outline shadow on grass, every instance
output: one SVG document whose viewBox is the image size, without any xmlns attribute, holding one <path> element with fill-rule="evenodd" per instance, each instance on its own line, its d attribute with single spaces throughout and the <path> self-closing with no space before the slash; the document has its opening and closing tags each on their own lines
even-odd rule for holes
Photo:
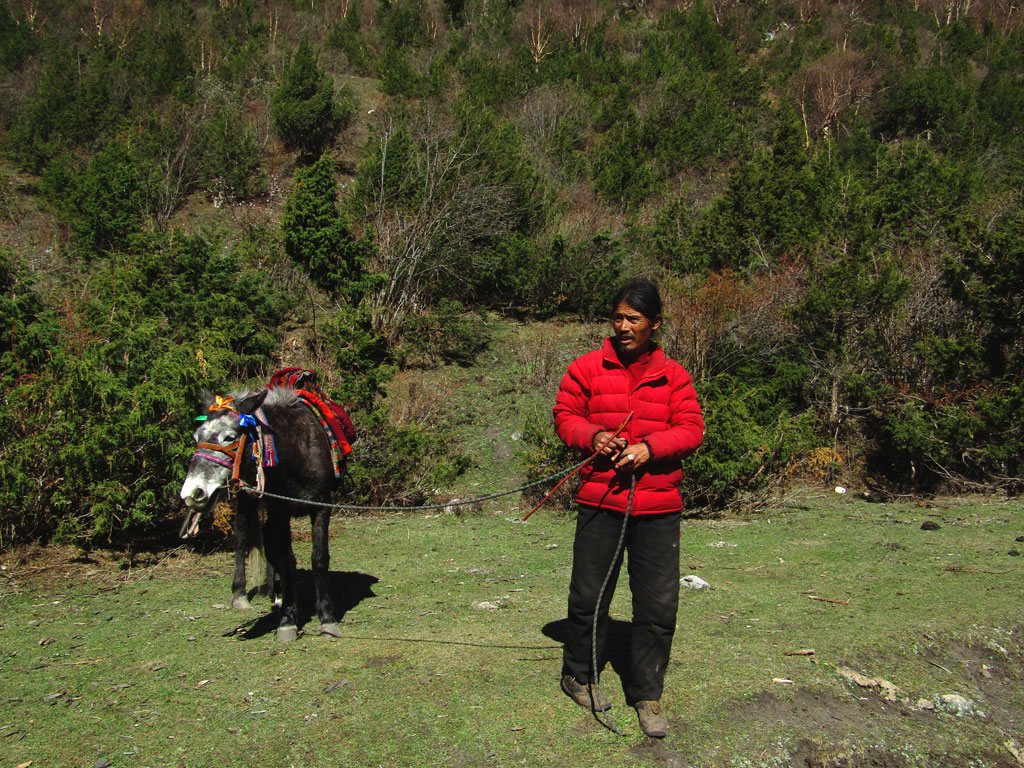
<svg viewBox="0 0 1024 768">
<path fill-rule="evenodd" d="M 379 581 L 378 577 L 358 572 L 328 572 L 328 592 L 335 608 L 337 621 L 343 621 L 345 614 L 365 600 L 376 596 L 371 587 Z M 297 573 L 296 589 L 298 594 L 297 615 L 297 623 L 300 630 L 315 617 L 315 591 L 311 571 L 299 569 Z M 276 631 L 280 619 L 276 608 L 262 613 L 251 621 L 241 625 L 229 634 L 237 634 L 242 640 L 252 640 Z"/>
<path fill-rule="evenodd" d="M 630 667 L 630 645 L 631 623 L 610 618 L 607 630 L 607 635 L 604 651 L 598 658 L 599 677 L 601 670 L 610 665 L 620 680 L 624 689 L 628 688 L 631 674 Z M 543 626 L 541 631 L 547 637 L 563 645 L 568 638 L 568 618 L 563 618 Z"/>
</svg>

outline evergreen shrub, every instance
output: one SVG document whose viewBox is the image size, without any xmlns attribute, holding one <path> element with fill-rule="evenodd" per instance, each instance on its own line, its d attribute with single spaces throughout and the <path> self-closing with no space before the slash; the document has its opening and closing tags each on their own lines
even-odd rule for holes
<svg viewBox="0 0 1024 768">
<path fill-rule="evenodd" d="M 0 446 L 3 485 L 0 489 L 0 524 L 9 540 L 54 539 L 89 541 L 139 527 L 178 510 L 177 493 L 192 450 L 192 421 L 202 387 L 226 391 L 230 383 L 259 375 L 276 345 L 275 331 L 287 303 L 263 275 L 246 269 L 227 251 L 213 243 L 178 233 L 152 241 L 134 254 L 118 253 L 95 265 L 88 289 L 79 296 L 61 296 L 59 316 L 44 308 L 45 302 L 7 268 L 2 302 L 19 321 L 11 328 L 13 355 L 3 357 L 5 405 Z M 28 342 L 46 342 L 46 354 L 18 355 Z"/>
<path fill-rule="evenodd" d="M 340 102 L 335 100 L 335 88 L 332 78 L 319 68 L 309 38 L 303 37 L 285 69 L 277 86 L 272 93 L 271 103 L 274 127 L 286 146 L 299 151 L 308 158 L 318 158 L 338 133 L 346 127 L 354 110 L 354 101 L 349 95 Z"/>
</svg>

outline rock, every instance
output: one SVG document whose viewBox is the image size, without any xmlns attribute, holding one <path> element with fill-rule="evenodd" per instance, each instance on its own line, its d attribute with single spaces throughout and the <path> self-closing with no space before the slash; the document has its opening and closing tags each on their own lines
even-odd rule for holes
<svg viewBox="0 0 1024 768">
<path fill-rule="evenodd" d="M 883 697 L 888 701 L 893 702 L 897 701 L 897 696 L 898 688 L 892 683 L 882 678 L 871 678 L 855 671 L 847 667 L 843 666 L 836 669 L 837 674 L 851 682 L 861 687 L 870 688 L 879 688 Z"/>
<path fill-rule="evenodd" d="M 937 705 L 941 711 L 953 714 L 959 717 L 968 716 L 983 716 L 983 713 L 977 710 L 973 702 L 960 694 L 944 694 L 938 696 Z"/>
<path fill-rule="evenodd" d="M 930 531 L 939 530 L 940 528 L 939 524 L 938 524 L 933 521 L 925 521 L 921 526 L 921 530 L 925 530 Z"/>
<path fill-rule="evenodd" d="M 680 579 L 680 585 L 694 589 L 713 589 L 713 587 L 706 581 L 695 575 L 686 575 Z"/>
<path fill-rule="evenodd" d="M 1020 556 L 1020 552 L 1016 549 L 1012 549 L 1008 551 L 1008 555 L 1011 556 Z"/>
<path fill-rule="evenodd" d="M 845 487 L 841 486 L 836 486 L 834 490 L 836 494 L 842 495 L 847 493 L 847 489 Z"/>
</svg>

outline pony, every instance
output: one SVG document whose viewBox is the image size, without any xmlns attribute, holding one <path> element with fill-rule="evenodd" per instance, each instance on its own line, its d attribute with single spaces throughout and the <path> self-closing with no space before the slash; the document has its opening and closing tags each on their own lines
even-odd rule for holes
<svg viewBox="0 0 1024 768">
<path fill-rule="evenodd" d="M 202 410 L 193 436 L 197 445 L 180 492 L 187 509 L 181 533 L 184 538 L 197 532 L 199 515 L 210 508 L 225 489 L 237 494 L 233 585 L 233 607 L 247 608 L 245 556 L 262 541 L 268 565 L 268 583 L 272 585 L 271 570 L 279 583 L 279 622 L 276 633 L 279 642 L 297 639 L 296 560 L 292 549 L 291 518 L 308 513 L 312 524 L 312 571 L 321 636 L 340 637 L 336 613 L 327 589 L 329 561 L 328 532 L 330 507 L 326 504 L 339 481 L 340 461 L 318 414 L 290 387 L 276 387 L 258 392 L 219 396 L 203 390 Z M 261 505 L 266 515 L 261 530 L 252 530 L 258 526 Z M 291 499 L 321 503 L 306 504 Z M 261 496 L 264 491 L 276 496 Z"/>
</svg>

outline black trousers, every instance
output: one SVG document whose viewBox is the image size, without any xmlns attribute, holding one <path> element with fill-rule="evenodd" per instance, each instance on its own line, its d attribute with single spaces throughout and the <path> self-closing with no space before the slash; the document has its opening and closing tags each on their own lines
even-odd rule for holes
<svg viewBox="0 0 1024 768">
<path fill-rule="evenodd" d="M 681 512 L 634 516 L 629 519 L 623 550 L 628 553 L 627 564 L 633 611 L 630 639 L 630 666 L 628 675 L 623 675 L 627 701 L 658 700 L 661 696 L 676 623 L 679 588 L 679 540 Z M 581 506 L 578 514 L 568 606 L 568 631 L 563 653 L 563 674 L 571 674 L 584 685 L 591 681 L 591 643 L 594 612 L 601 585 L 612 563 L 623 521 L 623 514 L 600 508 Z M 597 653 L 599 670 L 602 662 L 608 624 L 608 612 L 623 559 L 621 552 L 604 595 L 599 613 Z"/>
</svg>

